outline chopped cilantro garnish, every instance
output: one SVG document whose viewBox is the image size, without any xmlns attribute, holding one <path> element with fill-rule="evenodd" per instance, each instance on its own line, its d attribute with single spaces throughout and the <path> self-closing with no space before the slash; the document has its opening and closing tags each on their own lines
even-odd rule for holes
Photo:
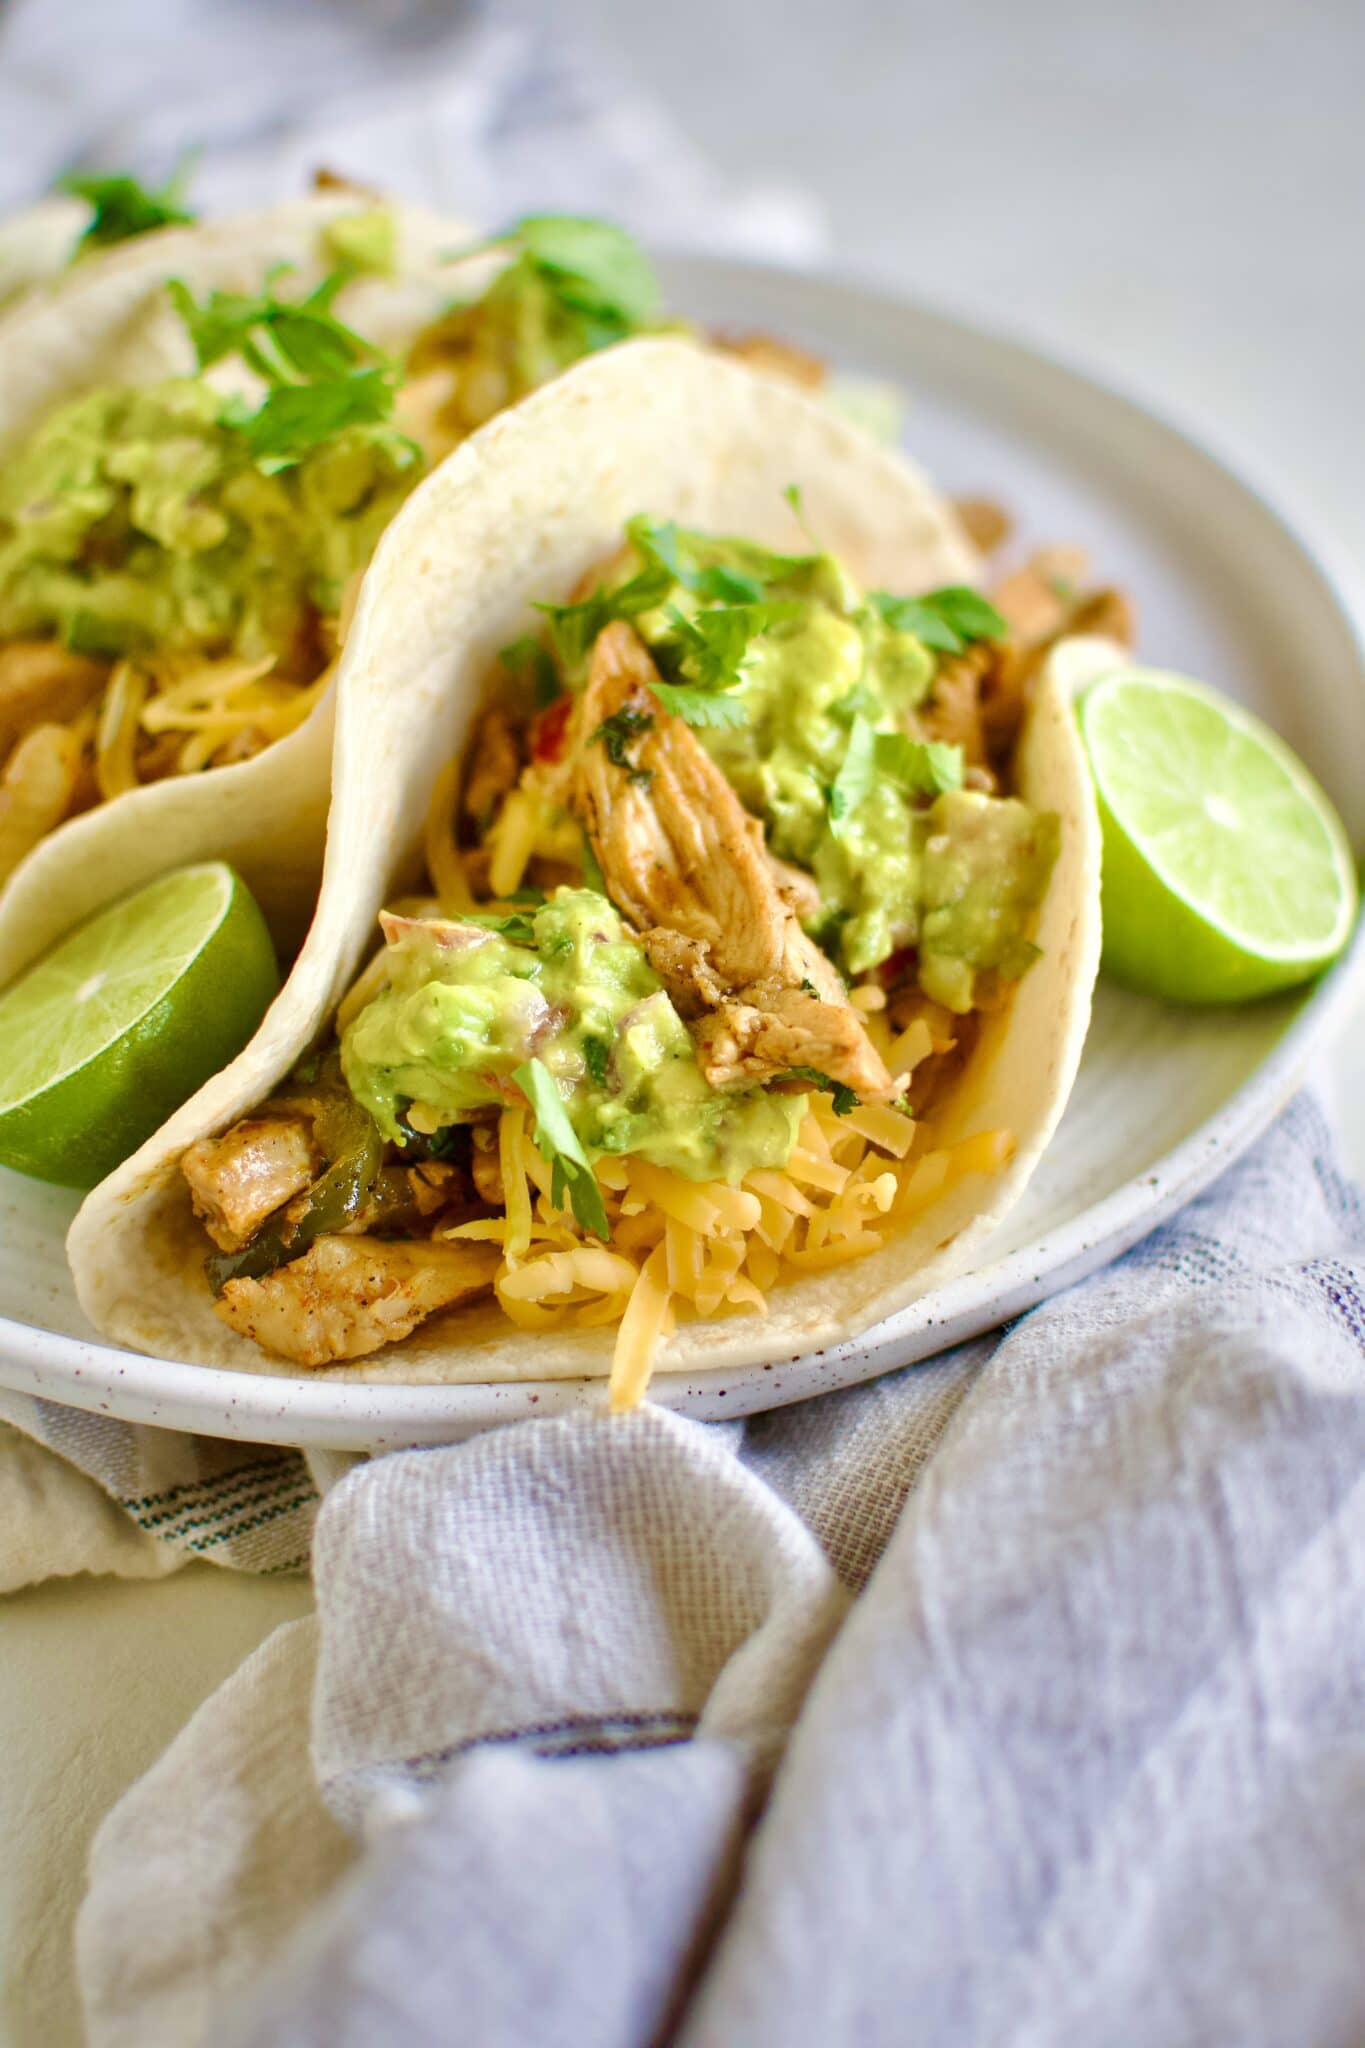
<svg viewBox="0 0 1365 2048">
<path fill-rule="evenodd" d="M 828 812 L 835 830 L 855 812 L 870 791 L 875 777 L 877 735 L 869 720 L 860 712 L 854 717 L 844 758 L 836 778 L 828 793 Z"/>
<path fill-rule="evenodd" d="M 661 298 L 653 270 L 642 250 L 624 231 L 605 221 L 566 215 L 528 216 L 498 235 L 454 254 L 457 262 L 492 249 L 506 250 L 512 260 L 490 288 L 505 300 L 529 287 L 549 301 L 571 338 L 570 355 L 589 353 L 627 338 L 658 322 Z"/>
<path fill-rule="evenodd" d="M 688 617 L 675 606 L 668 607 L 668 631 L 651 648 L 663 679 L 650 688 L 664 709 L 699 727 L 733 728 L 743 723 L 747 715 L 742 704 L 732 703 L 725 695 L 742 681 L 742 665 L 752 641 L 798 608 L 792 602 L 717 604 Z"/>
<path fill-rule="evenodd" d="M 350 426 L 382 424 L 391 415 L 397 378 L 396 366 L 334 314 L 331 302 L 352 273 L 344 268 L 331 274 L 302 300 L 282 300 L 272 287 L 279 270 L 270 273 L 259 295 L 211 291 L 199 302 L 181 279 L 168 280 L 168 292 L 189 333 L 201 371 L 230 356 L 236 356 L 267 385 L 265 397 L 255 408 L 242 399 L 227 401 L 223 421 L 238 430 L 257 465 L 272 471 L 289 465 L 314 446 Z M 418 458 L 416 445 L 401 441 Z"/>
<path fill-rule="evenodd" d="M 950 586 L 916 598 L 897 597 L 884 591 L 868 592 L 868 601 L 892 629 L 912 634 L 926 646 L 942 652 L 958 653 L 972 640 L 1005 638 L 1009 623 L 983 596 L 965 586 Z"/>
<path fill-rule="evenodd" d="M 540 1060 L 535 1057 L 518 1068 L 512 1077 L 527 1097 L 535 1116 L 533 1143 L 552 1169 L 551 1200 L 557 1207 L 564 1207 L 566 1194 L 573 1213 L 581 1227 L 604 1240 L 609 1237 L 609 1226 L 600 1188 L 550 1072 Z"/>
<path fill-rule="evenodd" d="M 875 759 L 877 773 L 893 780 L 912 795 L 936 795 L 961 787 L 963 779 L 963 753 L 960 745 L 919 740 L 899 732 L 877 735 Z"/>
<path fill-rule="evenodd" d="M 611 1046 L 607 1040 L 592 1036 L 585 1036 L 582 1041 L 582 1050 L 586 1066 L 591 1079 L 599 1086 L 606 1085 Z"/>
<path fill-rule="evenodd" d="M 860 1098 L 854 1090 L 834 1080 L 819 1070 L 802 1066 L 794 1066 L 787 1069 L 787 1074 L 791 1077 L 807 1081 L 820 1090 L 831 1095 L 835 1115 L 842 1116 L 860 1106 Z"/>
<path fill-rule="evenodd" d="M 628 757 L 625 749 L 655 725 L 653 716 L 625 706 L 604 720 L 590 736 L 588 743 L 602 742 L 612 764 L 626 771 L 631 783 L 647 787 L 652 780 L 651 771 L 637 767 Z"/>
<path fill-rule="evenodd" d="M 392 410 L 393 390 L 390 374 L 376 366 L 341 375 L 332 381 L 279 386 L 269 391 L 257 409 L 244 408 L 239 417 L 234 408 L 227 416 L 230 424 L 238 424 L 247 448 L 260 466 L 279 469 L 294 463 L 311 448 L 352 426 L 385 422 Z"/>
<path fill-rule="evenodd" d="M 92 208 L 92 219 L 79 239 L 78 250 L 109 246 L 164 226 L 194 223 L 196 215 L 184 205 L 189 166 L 182 165 L 163 188 L 148 188 L 128 174 L 74 174 L 62 180 L 59 189 L 87 202 Z"/>
<path fill-rule="evenodd" d="M 562 302 L 594 322 L 633 331 L 658 318 L 661 297 L 653 269 L 640 247 L 622 228 L 598 219 L 561 215 L 523 217 L 500 239 L 555 282 Z"/>
<path fill-rule="evenodd" d="M 555 649 L 567 672 L 580 668 L 605 626 L 618 619 L 631 620 L 663 603 L 675 580 L 665 565 L 652 562 L 633 578 L 611 590 L 596 590 L 587 599 L 568 605 L 539 604 L 535 608 L 546 616 Z"/>
<path fill-rule="evenodd" d="M 828 793 L 828 810 L 833 829 L 838 833 L 866 798 L 877 780 L 883 778 L 895 782 L 910 795 L 935 795 L 961 786 L 963 771 L 961 748 L 938 742 L 919 741 L 901 732 L 878 733 L 861 711 L 854 716 L 845 757 L 835 781 Z"/>
<path fill-rule="evenodd" d="M 531 946 L 535 944 L 535 933 L 533 919 L 526 911 L 521 910 L 505 915 L 460 911 L 457 922 L 478 926 L 494 932 L 516 944 Z"/>
<path fill-rule="evenodd" d="M 744 724 L 747 716 L 743 706 L 722 694 L 685 685 L 673 685 L 660 682 L 651 684 L 651 692 L 664 710 L 682 718 L 689 725 L 697 728 L 734 729 Z"/>
</svg>

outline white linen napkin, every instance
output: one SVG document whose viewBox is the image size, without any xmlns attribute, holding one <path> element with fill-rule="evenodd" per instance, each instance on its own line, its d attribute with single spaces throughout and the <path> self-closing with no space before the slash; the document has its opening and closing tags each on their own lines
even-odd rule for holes
<svg viewBox="0 0 1365 2048">
<path fill-rule="evenodd" d="M 98 1834 L 78 1947 L 92 2048 L 214 2042 L 221 2048 L 437 2048 L 435 2044 L 817 2048 L 949 2048 L 1331 2048 L 1364 2032 L 1365 1794 L 1365 1222 L 1315 1103 L 1304 1097 L 1217 1187 L 1109 1271 L 939 1364 L 724 1430 L 648 1411 L 623 1423 L 529 1422 L 455 1448 L 395 1455 L 356 1470 L 329 1494 L 318 1517 L 316 1617 L 281 1630 L 204 1708 Z M 854 1585 L 882 1553 L 847 1620 L 840 1573 Z"/>
</svg>

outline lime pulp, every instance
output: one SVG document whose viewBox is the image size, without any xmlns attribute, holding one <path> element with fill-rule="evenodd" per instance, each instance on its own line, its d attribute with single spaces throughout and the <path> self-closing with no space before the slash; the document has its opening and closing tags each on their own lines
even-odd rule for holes
<svg viewBox="0 0 1365 2048">
<path fill-rule="evenodd" d="M 1341 822 L 1324 792 L 1286 744 L 1254 715 L 1202 684 L 1172 673 L 1126 666 L 1097 679 L 1079 700 L 1078 715 L 1096 786 L 1103 833 L 1103 953 L 1106 970 L 1139 990 L 1181 1002 L 1238 1002 L 1295 985 L 1320 972 L 1344 948 L 1359 903 L 1354 862 Z"/>
<path fill-rule="evenodd" d="M 79 1188 L 92 1186 L 126 1158 L 189 1096 L 245 1046 L 280 986 L 275 952 L 261 912 L 241 879 L 223 863 L 208 863 L 171 872 L 92 916 L 0 994 L 0 1162 L 37 1178 Z"/>
</svg>

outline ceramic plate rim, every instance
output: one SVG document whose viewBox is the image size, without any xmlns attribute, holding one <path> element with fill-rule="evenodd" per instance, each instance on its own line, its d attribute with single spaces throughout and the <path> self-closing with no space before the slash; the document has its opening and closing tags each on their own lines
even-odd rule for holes
<svg viewBox="0 0 1365 2048">
<path fill-rule="evenodd" d="M 1365 985 L 1365 923 L 1269 1053 L 1218 1110 L 1170 1152 L 1046 1236 L 953 1280 L 936 1292 L 932 1316 L 914 1306 L 858 1338 L 783 1364 L 659 1376 L 650 1398 L 703 1419 L 740 1418 L 878 1376 L 997 1325 L 1120 1254 L 1208 1185 L 1269 1123 Z M 406 1443 L 448 1441 L 521 1417 L 605 1408 L 604 1383 L 565 1379 L 456 1386 L 323 1380 L 243 1373 L 154 1358 L 0 1317 L 0 1387 L 134 1422 L 247 1440 L 321 1448 L 382 1449 Z M 778 265 L 680 252 L 675 261 L 722 283 L 767 282 L 834 303 L 852 322 L 859 307 L 920 318 L 1023 358 L 1031 370 L 1062 375 L 1185 444 L 1258 508 L 1309 566 L 1352 643 L 1365 677 L 1365 634 L 1344 557 L 1303 515 L 1279 480 L 1269 484 L 1240 449 L 1073 354 L 918 294 L 900 293 L 840 271 L 799 272 Z"/>
</svg>

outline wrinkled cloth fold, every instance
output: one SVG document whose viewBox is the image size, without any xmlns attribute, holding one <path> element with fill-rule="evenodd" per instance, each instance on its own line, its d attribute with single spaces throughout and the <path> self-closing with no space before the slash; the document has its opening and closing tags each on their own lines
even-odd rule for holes
<svg viewBox="0 0 1365 2048">
<path fill-rule="evenodd" d="M 165 2040 L 243 2048 L 299 2044 L 573 2043 L 573 2048 L 833 2044 L 1032 2048 L 1142 2042 L 1145 2048 L 1330 2048 L 1365 2032 L 1365 1860 L 1365 1226 L 1315 1103 L 1303 1098 L 1219 1185 L 1109 1271 L 941 1363 L 725 1431 L 649 1412 L 621 1426 L 526 1423 L 462 1447 L 401 1454 L 355 1472 L 331 1492 L 318 1518 L 318 1617 L 281 1632 L 205 1708 L 100 1831 L 79 1937 L 92 2048 Z"/>
</svg>

